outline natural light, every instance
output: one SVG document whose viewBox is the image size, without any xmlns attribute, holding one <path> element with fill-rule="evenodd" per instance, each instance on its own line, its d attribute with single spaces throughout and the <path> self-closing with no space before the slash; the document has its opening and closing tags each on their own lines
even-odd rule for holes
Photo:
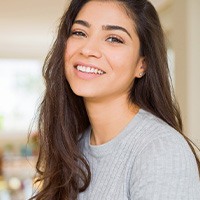
<svg viewBox="0 0 200 200">
<path fill-rule="evenodd" d="M 36 108 L 40 101 L 43 91 L 43 87 L 41 73 L 41 63 L 36 60 L 11 60 L 1 59 L 0 62 L 0 123 L 0 137 L 5 134 L 19 133 L 26 134 L 31 121 L 33 118 L 36 111 Z"/>
</svg>

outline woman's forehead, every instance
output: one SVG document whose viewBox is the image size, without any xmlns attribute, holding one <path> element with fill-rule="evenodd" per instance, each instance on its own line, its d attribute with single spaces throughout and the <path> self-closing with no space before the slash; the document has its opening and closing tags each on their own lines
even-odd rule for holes
<svg viewBox="0 0 200 200">
<path fill-rule="evenodd" d="M 104 26 L 102 25 L 110 24 L 124 26 L 129 29 L 132 29 L 135 33 L 135 24 L 132 18 L 128 14 L 123 4 L 117 1 L 94 1 L 94 0 L 86 3 L 79 12 L 76 18 L 76 20 L 83 20 L 89 22 L 90 24 L 94 24 Z"/>
</svg>

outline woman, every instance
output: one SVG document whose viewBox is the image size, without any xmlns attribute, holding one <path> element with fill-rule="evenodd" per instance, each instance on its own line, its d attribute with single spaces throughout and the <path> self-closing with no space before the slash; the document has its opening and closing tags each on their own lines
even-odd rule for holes
<svg viewBox="0 0 200 200">
<path fill-rule="evenodd" d="M 57 38 L 54 45 L 45 62 L 44 75 L 46 82 L 46 93 L 41 106 L 39 122 L 40 142 L 40 151 L 37 166 L 39 177 L 38 181 L 43 181 L 41 189 L 34 199 L 41 200 L 72 200 L 76 199 L 85 200 L 176 200 L 200 199 L 200 186 L 198 170 L 200 164 L 194 150 L 187 137 L 183 135 L 181 117 L 170 88 L 168 64 L 162 29 L 156 12 L 153 6 L 146 0 L 100 1 L 72 0 L 69 8 L 62 18 Z"/>
</svg>

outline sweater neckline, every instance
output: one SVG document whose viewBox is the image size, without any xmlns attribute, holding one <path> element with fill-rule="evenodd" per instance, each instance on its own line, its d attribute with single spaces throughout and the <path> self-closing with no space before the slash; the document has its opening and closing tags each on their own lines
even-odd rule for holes
<svg viewBox="0 0 200 200">
<path fill-rule="evenodd" d="M 109 141 L 103 144 L 99 145 L 92 145 L 90 144 L 91 130 L 91 126 L 88 127 L 85 132 L 85 148 L 86 148 L 88 153 L 95 157 L 102 157 L 112 152 L 119 144 L 129 133 L 134 131 L 134 129 L 137 129 L 137 124 L 141 121 L 142 115 L 145 111 L 144 110 L 140 108 L 137 114 L 135 115 L 134 116 L 123 129 L 121 132 Z"/>
</svg>

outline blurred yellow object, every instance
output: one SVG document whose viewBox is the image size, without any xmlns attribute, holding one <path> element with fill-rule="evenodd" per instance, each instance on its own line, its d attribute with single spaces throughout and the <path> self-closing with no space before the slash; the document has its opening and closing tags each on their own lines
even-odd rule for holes
<svg viewBox="0 0 200 200">
<path fill-rule="evenodd" d="M 7 184 L 3 177 L 4 176 L 0 176 L 0 190 L 3 190 L 7 189 Z"/>
</svg>

